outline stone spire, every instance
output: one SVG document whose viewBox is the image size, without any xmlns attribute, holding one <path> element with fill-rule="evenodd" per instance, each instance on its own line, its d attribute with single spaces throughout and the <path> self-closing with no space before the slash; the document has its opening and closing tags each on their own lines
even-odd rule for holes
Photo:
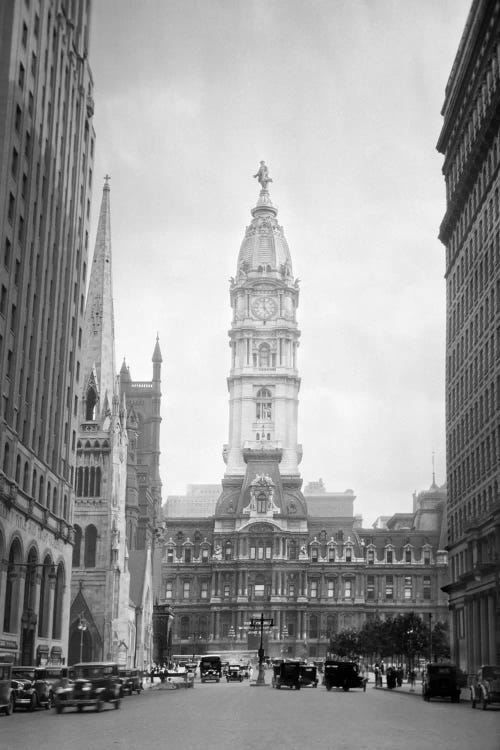
<svg viewBox="0 0 500 750">
<path fill-rule="evenodd" d="M 85 312 L 82 366 L 83 385 L 84 419 L 90 419 L 89 403 L 95 397 L 94 419 L 98 420 L 104 418 L 104 405 L 112 403 L 116 388 L 114 321 L 112 286 L 112 274 L 109 177 L 106 176 L 104 186 Z M 97 391 L 93 397 L 88 388 L 93 388 Z"/>
</svg>

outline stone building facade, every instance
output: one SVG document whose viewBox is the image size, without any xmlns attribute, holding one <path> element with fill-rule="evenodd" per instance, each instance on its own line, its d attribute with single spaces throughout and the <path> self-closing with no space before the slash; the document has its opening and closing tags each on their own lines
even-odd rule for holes
<svg viewBox="0 0 500 750">
<path fill-rule="evenodd" d="M 500 664 L 500 268 L 500 5 L 492 0 L 474 0 L 466 24 L 446 88 L 442 128 L 437 147 L 444 156 L 443 171 L 446 184 L 446 212 L 440 227 L 440 238 L 446 248 L 447 319 L 446 405 L 447 464 L 450 583 L 446 586 L 451 614 L 453 657 L 469 674 L 483 663 Z"/>
<path fill-rule="evenodd" d="M 256 638 L 248 626 L 251 619 L 262 615 L 273 620 L 272 630 L 265 635 L 268 656 L 295 655 L 324 656 L 329 637 L 342 628 L 360 627 L 367 618 L 409 611 L 446 620 L 445 598 L 440 589 L 446 574 L 446 556 L 442 544 L 444 491 L 437 491 L 436 498 L 418 497 L 412 514 L 395 516 L 377 529 L 363 529 L 361 519 L 353 514 L 354 492 L 327 493 L 321 482 L 308 486 L 303 494 L 299 466 L 303 449 L 297 440 L 299 378 L 297 353 L 300 334 L 297 323 L 299 284 L 293 275 L 290 251 L 267 187 L 271 180 L 263 162 L 257 176 L 262 187 L 238 255 L 236 276 L 231 280 L 230 296 L 233 318 L 229 333 L 231 356 L 229 379 L 229 442 L 222 448 L 226 469 L 219 497 L 211 513 L 193 514 L 193 495 L 164 508 L 165 531 L 159 604 L 173 614 L 172 652 L 176 653 L 256 649 Z"/>
<path fill-rule="evenodd" d="M 93 127 L 93 83 L 89 63 L 90 2 L 80 0 L 70 3 L 55 0 L 33 3 L 17 1 L 0 3 L 0 504 L 0 655 L 24 664 L 66 661 L 67 652 L 72 546 L 72 532 L 76 445 L 76 420 L 75 401 L 78 397 L 82 349 L 81 336 L 88 257 L 88 244 L 95 135 Z"/>
</svg>

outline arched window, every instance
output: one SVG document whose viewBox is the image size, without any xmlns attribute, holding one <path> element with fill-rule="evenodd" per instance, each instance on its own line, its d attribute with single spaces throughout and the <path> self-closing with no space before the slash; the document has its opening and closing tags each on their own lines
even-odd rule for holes
<svg viewBox="0 0 500 750">
<path fill-rule="evenodd" d="M 24 465 L 23 482 L 23 490 L 26 492 L 30 491 L 29 490 L 29 465 L 27 461 L 26 461 Z"/>
<path fill-rule="evenodd" d="M 257 392 L 256 401 L 256 418 L 259 420 L 263 420 L 268 421 L 272 419 L 272 396 L 270 390 L 266 388 L 262 388 Z"/>
<path fill-rule="evenodd" d="M 23 610 L 25 612 L 29 609 L 34 610 L 35 605 L 36 579 L 36 574 L 37 552 L 35 548 L 31 548 L 28 555 L 25 577 L 24 599 Z"/>
<path fill-rule="evenodd" d="M 49 606 L 50 602 L 49 589 L 49 577 L 51 570 L 52 561 L 48 555 L 44 558 L 41 574 L 40 597 L 38 620 L 38 633 L 39 637 L 49 637 Z"/>
<path fill-rule="evenodd" d="M 78 467 L 77 469 L 76 476 L 76 493 L 77 497 L 82 497 L 83 470 L 82 467 Z"/>
<path fill-rule="evenodd" d="M 232 556 L 232 543 L 228 540 L 225 545 L 225 559 L 227 560 L 231 560 Z"/>
<path fill-rule="evenodd" d="M 95 497 L 99 497 L 101 493 L 101 468 L 97 466 L 95 476 Z"/>
<path fill-rule="evenodd" d="M 86 398 L 86 421 L 93 421 L 95 418 L 95 412 L 97 400 L 97 395 L 96 391 L 94 387 L 90 387 L 87 391 Z"/>
<path fill-rule="evenodd" d="M 64 592 L 64 568 L 62 563 L 60 563 L 57 568 L 57 572 L 55 581 L 54 598 L 53 618 L 52 629 L 52 638 L 56 639 L 60 639 L 62 635 L 63 596 Z"/>
<path fill-rule="evenodd" d="M 20 480 L 21 464 L 21 459 L 20 455 L 17 455 L 16 462 L 15 478 L 15 482 L 19 485 Z"/>
<path fill-rule="evenodd" d="M 258 357 L 259 367 L 270 367 L 271 356 L 270 347 L 268 343 L 264 343 L 260 345 L 258 352 Z"/>
<path fill-rule="evenodd" d="M 74 529 L 74 542 L 72 562 L 72 567 L 80 567 L 81 562 L 81 552 L 82 534 L 82 530 L 80 526 L 75 524 Z"/>
<path fill-rule="evenodd" d="M 43 476 L 40 476 L 39 481 L 39 492 L 38 499 L 40 504 L 43 505 L 44 503 L 44 480 Z"/>
<path fill-rule="evenodd" d="M 93 465 L 91 468 L 90 466 L 89 479 L 89 497 L 94 497 L 95 495 L 95 468 Z"/>
<path fill-rule="evenodd" d="M 58 500 L 57 488 L 54 487 L 53 491 L 52 506 L 52 511 L 55 515 L 59 515 Z"/>
<path fill-rule="evenodd" d="M 96 553 L 97 531 L 96 527 L 91 524 L 86 527 L 85 534 L 84 564 L 85 568 L 93 568 L 96 564 Z"/>
<path fill-rule="evenodd" d="M 33 470 L 31 495 L 34 499 L 36 495 L 37 479 L 37 474 L 36 470 Z"/>
<path fill-rule="evenodd" d="M 84 467 L 83 472 L 83 496 L 88 498 L 89 494 L 89 467 Z"/>
<path fill-rule="evenodd" d="M 49 481 L 47 484 L 47 489 L 45 506 L 50 510 L 51 508 L 51 484 Z"/>
<path fill-rule="evenodd" d="M 6 441 L 4 448 L 3 463 L 3 470 L 4 474 L 8 475 L 9 463 L 9 445 Z"/>
<path fill-rule="evenodd" d="M 62 514 L 64 519 L 67 520 L 68 516 L 68 498 L 66 494 L 64 494 L 63 509 L 63 514 Z"/>
<path fill-rule="evenodd" d="M 7 577 L 5 591 L 4 621 L 3 626 L 4 632 L 16 633 L 18 630 L 18 624 L 16 617 L 19 603 L 20 581 L 19 575 L 15 565 L 21 562 L 21 549 L 19 540 L 15 539 L 12 543 L 9 551 Z"/>
</svg>

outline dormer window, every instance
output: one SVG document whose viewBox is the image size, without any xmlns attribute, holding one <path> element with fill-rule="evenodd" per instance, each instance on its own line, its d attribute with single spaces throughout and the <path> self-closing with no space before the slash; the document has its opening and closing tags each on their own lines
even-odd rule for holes
<svg viewBox="0 0 500 750">
<path fill-rule="evenodd" d="M 187 563 L 191 563 L 192 557 L 192 551 L 191 547 L 186 547 L 184 551 L 184 561 Z"/>
<path fill-rule="evenodd" d="M 311 561 L 314 562 L 318 562 L 319 554 L 319 550 L 317 545 L 313 545 L 311 549 Z"/>
<path fill-rule="evenodd" d="M 95 414 L 97 399 L 97 395 L 96 391 L 93 387 L 89 387 L 87 391 L 86 398 L 86 421 L 91 421 L 95 420 Z"/>
<path fill-rule="evenodd" d="M 347 563 L 351 563 L 352 561 L 352 549 L 350 548 L 346 548 L 345 558 Z"/>
<path fill-rule="evenodd" d="M 201 557 L 202 563 L 208 563 L 209 559 L 209 552 L 208 548 L 204 547 L 201 551 Z"/>
<path fill-rule="evenodd" d="M 373 549 L 369 549 L 367 552 L 367 561 L 368 565 L 373 565 L 375 561 L 375 552 Z"/>
<path fill-rule="evenodd" d="M 166 560 L 167 558 L 167 563 L 173 563 L 174 559 L 174 552 L 173 548 L 167 548 L 167 553 Z"/>
<path fill-rule="evenodd" d="M 391 564 L 393 563 L 393 550 L 389 549 L 387 550 L 386 551 L 386 563 Z"/>
<path fill-rule="evenodd" d="M 411 563 L 412 561 L 412 557 L 411 548 L 406 548 L 405 551 L 405 562 L 407 563 Z"/>
<path fill-rule="evenodd" d="M 266 513 L 267 499 L 267 498 L 266 494 L 262 493 L 261 493 L 257 496 L 256 500 L 257 512 L 260 513 Z"/>
<path fill-rule="evenodd" d="M 333 563 L 334 561 L 335 563 L 335 549 L 333 546 L 329 546 L 331 547 L 328 547 L 328 561 Z"/>
</svg>

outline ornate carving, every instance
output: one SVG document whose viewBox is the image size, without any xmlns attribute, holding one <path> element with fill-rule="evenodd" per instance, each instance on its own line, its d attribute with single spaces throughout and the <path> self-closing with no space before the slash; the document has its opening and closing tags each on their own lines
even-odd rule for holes
<svg viewBox="0 0 500 750">
<path fill-rule="evenodd" d="M 266 166 L 264 161 L 260 161 L 260 166 L 257 173 L 253 177 L 258 179 L 259 184 L 260 183 L 262 190 L 267 190 L 267 186 L 269 182 L 274 182 L 269 176 L 268 171 L 268 167 Z"/>
</svg>

